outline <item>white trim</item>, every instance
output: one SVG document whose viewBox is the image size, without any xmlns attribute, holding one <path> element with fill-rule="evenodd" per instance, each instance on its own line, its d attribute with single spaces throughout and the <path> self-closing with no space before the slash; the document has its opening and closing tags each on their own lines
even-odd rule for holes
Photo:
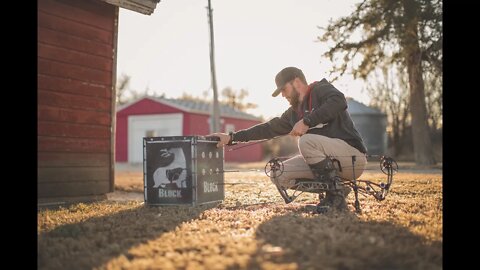
<svg viewBox="0 0 480 270">
<path fill-rule="evenodd" d="M 128 146 L 128 163 L 139 163 L 143 162 L 143 144 L 142 139 L 146 136 L 145 131 L 146 133 L 145 125 L 149 125 L 149 129 L 157 133 L 152 136 L 183 136 L 183 113 L 173 113 L 169 114 L 139 115 L 132 115 L 128 116 L 128 136 L 127 140 Z M 174 122 L 174 126 L 170 125 Z M 162 131 L 164 132 L 157 132 Z"/>
</svg>

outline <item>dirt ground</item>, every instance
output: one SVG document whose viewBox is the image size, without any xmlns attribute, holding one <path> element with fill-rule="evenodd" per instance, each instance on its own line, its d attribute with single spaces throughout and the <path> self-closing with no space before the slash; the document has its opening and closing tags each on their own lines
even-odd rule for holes
<svg viewBox="0 0 480 270">
<path fill-rule="evenodd" d="M 115 192 L 106 195 L 109 199 L 114 201 L 137 200 L 144 200 L 143 193 L 143 165 L 139 164 L 117 163 L 115 170 Z M 433 166 L 425 167 L 416 166 L 414 162 L 398 162 L 399 171 L 401 175 L 406 173 L 421 174 L 442 174 L 442 163 Z M 260 176 L 266 177 L 267 176 L 263 173 L 266 162 L 243 163 L 226 163 L 224 170 L 229 171 L 246 171 L 251 170 L 251 173 L 256 173 Z M 369 162 L 366 169 L 366 175 L 371 172 L 376 173 L 380 172 L 378 162 Z M 233 178 L 231 179 L 238 178 L 238 172 L 230 172 L 226 174 L 226 179 Z M 379 175 L 381 180 L 382 175 Z"/>
<path fill-rule="evenodd" d="M 290 269 L 442 269 L 443 215 L 442 172 L 441 166 L 433 168 L 418 168 L 411 164 L 399 164 L 401 170 L 395 176 L 391 191 L 384 201 L 377 201 L 370 197 L 360 197 L 362 214 L 354 213 L 352 193 L 348 199 L 350 211 L 320 215 L 311 213 L 307 206 L 318 203 L 316 194 L 303 194 L 292 203 L 285 204 L 273 185 L 263 172 L 264 163 L 254 164 L 225 164 L 225 170 L 240 170 L 225 174 L 225 182 L 233 185 L 225 185 L 225 199 L 222 203 L 195 207 L 183 206 L 154 207 L 143 204 L 143 168 L 139 166 L 116 166 L 116 192 L 109 194 L 109 200 L 90 204 L 77 204 L 66 207 L 38 210 L 38 269 L 273 269 L 277 270 Z M 384 179 L 385 175 L 373 169 L 365 172 L 362 178 L 372 180 Z M 240 182 L 256 184 L 231 184 Z"/>
</svg>

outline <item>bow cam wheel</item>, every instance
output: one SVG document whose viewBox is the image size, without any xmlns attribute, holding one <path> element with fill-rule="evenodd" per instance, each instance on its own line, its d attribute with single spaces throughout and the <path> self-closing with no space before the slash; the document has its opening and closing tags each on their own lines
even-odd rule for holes
<svg viewBox="0 0 480 270">
<path fill-rule="evenodd" d="M 398 165 L 396 162 L 396 161 L 389 157 L 382 157 L 380 161 L 380 168 L 383 173 L 388 175 L 391 172 L 392 175 L 398 172 Z"/>
<path fill-rule="evenodd" d="M 269 177 L 276 177 L 280 176 L 283 172 L 284 171 L 284 167 L 283 162 L 278 159 L 279 158 L 274 158 L 267 162 L 266 166 L 265 167 L 265 174 Z"/>
</svg>

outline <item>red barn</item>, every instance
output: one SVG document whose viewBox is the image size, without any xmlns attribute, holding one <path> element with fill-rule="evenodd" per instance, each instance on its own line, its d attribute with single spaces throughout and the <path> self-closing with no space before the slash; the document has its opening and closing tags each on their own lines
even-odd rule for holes
<svg viewBox="0 0 480 270">
<path fill-rule="evenodd" d="M 124 105 L 117 109 L 116 121 L 116 136 L 115 141 L 116 151 L 115 160 L 118 162 L 143 163 L 143 137 L 166 136 L 175 136 L 206 135 L 210 133 L 210 117 L 212 109 L 209 103 L 200 101 L 145 97 Z M 261 119 L 246 113 L 236 110 L 228 106 L 220 105 L 220 113 L 221 131 L 226 132 L 233 131 L 247 128 L 256 124 L 261 123 Z M 229 152 L 225 151 L 225 160 L 231 162 L 253 162 L 262 160 L 262 148 L 260 144 L 254 145 Z"/>
<path fill-rule="evenodd" d="M 151 14 L 160 0 L 39 0 L 37 10 L 38 55 L 37 70 L 37 111 L 38 115 L 37 122 L 37 155 L 38 159 L 37 172 L 37 194 L 39 203 L 78 201 L 85 201 L 105 197 L 105 194 L 114 190 L 114 134 L 116 63 L 119 6 L 144 14 Z"/>
</svg>

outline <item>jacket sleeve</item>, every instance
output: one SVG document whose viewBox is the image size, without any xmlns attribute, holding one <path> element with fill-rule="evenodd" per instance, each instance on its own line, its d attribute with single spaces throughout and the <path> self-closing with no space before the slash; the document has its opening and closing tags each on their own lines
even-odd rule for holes
<svg viewBox="0 0 480 270">
<path fill-rule="evenodd" d="M 335 118 L 337 114 L 347 109 L 347 102 L 343 93 L 332 87 L 328 87 L 323 91 L 318 91 L 312 98 L 317 98 L 315 104 L 319 104 L 319 106 L 315 106 L 312 110 L 310 117 L 313 127 L 321 123 L 324 124 L 328 123 Z"/>
<path fill-rule="evenodd" d="M 293 127 L 290 120 L 292 117 L 292 109 L 290 108 L 283 113 L 281 117 L 276 117 L 266 122 L 259 124 L 253 126 L 247 129 L 239 130 L 233 134 L 234 141 L 243 142 L 247 142 L 251 140 L 255 140 L 268 139 L 276 137 L 276 136 L 285 135 L 289 133 Z"/>
</svg>

